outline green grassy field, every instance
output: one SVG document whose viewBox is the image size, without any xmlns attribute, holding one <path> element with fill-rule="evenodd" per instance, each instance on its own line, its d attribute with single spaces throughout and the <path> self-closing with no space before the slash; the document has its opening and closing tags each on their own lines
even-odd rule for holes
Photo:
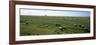
<svg viewBox="0 0 100 45">
<path fill-rule="evenodd" d="M 60 34 L 70 34 L 85 33 L 90 33 L 90 25 L 89 27 L 90 23 L 90 18 L 88 17 L 78 17 L 64 16 L 20 16 L 20 34 L 21 36 L 32 35 L 45 35 Z"/>
</svg>

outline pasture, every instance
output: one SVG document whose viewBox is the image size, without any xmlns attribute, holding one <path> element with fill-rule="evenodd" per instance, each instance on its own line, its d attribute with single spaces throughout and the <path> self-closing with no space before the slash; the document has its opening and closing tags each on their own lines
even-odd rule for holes
<svg viewBox="0 0 100 45">
<path fill-rule="evenodd" d="M 88 17 L 81 17 L 67 16 L 23 16 L 25 15 L 22 16 L 21 14 L 20 19 L 20 34 L 21 36 L 34 35 L 45 35 L 60 34 L 71 34 L 86 33 L 90 33 L 90 18 Z"/>
</svg>

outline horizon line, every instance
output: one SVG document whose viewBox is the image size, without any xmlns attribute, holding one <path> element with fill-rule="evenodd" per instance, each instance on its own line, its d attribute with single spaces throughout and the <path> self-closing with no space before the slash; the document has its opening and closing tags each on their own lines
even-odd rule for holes
<svg viewBox="0 0 100 45">
<path fill-rule="evenodd" d="M 70 16 L 72 17 L 91 17 L 89 16 Z M 38 16 L 36 15 L 19 15 L 22 16 Z M 49 15 L 37 15 L 40 16 L 51 16 Z M 70 15 L 62 15 L 63 16 L 68 16 Z M 54 16 L 55 16 L 55 15 L 54 14 Z M 61 16 L 61 15 L 60 15 L 60 16 Z"/>
</svg>

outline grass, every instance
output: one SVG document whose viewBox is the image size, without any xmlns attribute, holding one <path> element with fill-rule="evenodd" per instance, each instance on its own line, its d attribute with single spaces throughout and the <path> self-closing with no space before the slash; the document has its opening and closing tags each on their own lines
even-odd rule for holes
<svg viewBox="0 0 100 45">
<path fill-rule="evenodd" d="M 20 34 L 21 36 L 34 35 L 44 35 L 59 34 L 70 34 L 85 33 L 90 33 L 89 29 L 90 30 L 89 28 L 90 22 L 90 18 L 88 17 L 78 17 L 64 16 L 20 16 Z M 63 27 L 66 29 L 62 29 L 62 30 L 57 27 Z M 61 26 L 56 26 L 56 24 L 59 24 Z M 82 24 L 84 27 L 84 28 L 80 27 Z M 85 27 L 87 29 L 84 29 Z"/>
</svg>

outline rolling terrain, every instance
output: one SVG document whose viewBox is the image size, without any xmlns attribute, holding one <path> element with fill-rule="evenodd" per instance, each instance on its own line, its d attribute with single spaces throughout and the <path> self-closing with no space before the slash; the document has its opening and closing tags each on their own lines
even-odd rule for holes
<svg viewBox="0 0 100 45">
<path fill-rule="evenodd" d="M 67 16 L 20 16 L 20 34 L 21 36 L 34 35 L 45 35 L 60 34 L 70 34 L 85 33 L 90 33 L 90 18 L 88 17 L 81 17 Z"/>
</svg>

